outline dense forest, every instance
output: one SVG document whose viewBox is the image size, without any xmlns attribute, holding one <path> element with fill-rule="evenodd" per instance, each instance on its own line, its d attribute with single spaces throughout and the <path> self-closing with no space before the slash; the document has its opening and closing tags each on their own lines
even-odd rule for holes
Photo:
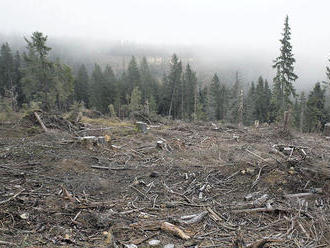
<svg viewBox="0 0 330 248">
<path fill-rule="evenodd" d="M 291 112 L 292 126 L 303 132 L 312 132 L 321 130 L 326 122 L 330 120 L 329 94 L 330 68 L 324 68 L 329 82 L 316 82 L 310 92 L 297 94 L 295 87 L 295 82 L 298 78 L 294 70 L 295 59 L 292 52 L 291 35 L 288 18 L 286 17 L 282 36 L 280 40 L 281 44 L 279 55 L 273 62 L 274 78 L 269 82 L 261 76 L 253 82 L 243 82 L 238 71 L 234 82 L 226 82 L 219 73 L 215 73 L 207 84 L 201 82 L 197 76 L 196 69 L 188 63 L 184 63 L 175 53 L 171 58 L 167 68 L 161 77 L 152 72 L 146 58 L 139 60 L 132 56 L 126 70 L 119 73 L 108 65 L 104 67 L 96 63 L 91 74 L 84 64 L 80 65 L 78 70 L 74 71 L 67 65 L 61 62 L 61 58 L 55 59 L 50 58 L 51 47 L 48 47 L 46 36 L 40 32 L 34 32 L 31 37 L 25 39 L 27 46 L 25 52 L 13 51 L 8 43 L 2 44 L 0 54 L 0 96 L 1 112 L 21 111 L 26 109 L 38 107 L 46 111 L 53 111 L 66 112 L 78 106 L 83 106 L 113 117 L 124 118 L 165 116 L 173 119 L 222 121 L 250 125 L 256 120 L 269 123 L 281 120 L 285 111 Z"/>
</svg>

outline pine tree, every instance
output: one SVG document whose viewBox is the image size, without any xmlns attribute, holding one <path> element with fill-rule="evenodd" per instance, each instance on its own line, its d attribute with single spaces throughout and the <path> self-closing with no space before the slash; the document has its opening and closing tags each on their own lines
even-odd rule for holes
<svg viewBox="0 0 330 248">
<path fill-rule="evenodd" d="M 156 106 L 159 101 L 159 86 L 157 81 L 153 76 L 151 72 L 146 58 L 144 56 L 143 58 L 140 67 L 141 83 L 142 101 L 144 104 L 147 100 L 149 102 L 151 109 L 151 111 L 156 111 L 157 107 L 158 106 Z"/>
<path fill-rule="evenodd" d="M 20 108 L 25 101 L 25 96 L 23 92 L 23 89 L 21 80 L 22 76 L 21 69 L 21 57 L 19 51 L 17 51 L 14 57 L 14 69 L 13 67 L 14 76 L 15 92 L 17 103 L 17 107 Z"/>
<path fill-rule="evenodd" d="M 115 102 L 115 100 L 118 94 L 118 83 L 115 75 L 113 71 L 111 66 L 107 65 L 103 73 L 104 78 L 105 82 L 103 95 L 104 101 L 105 101 L 109 104 L 114 104 Z"/>
<path fill-rule="evenodd" d="M 24 93 L 28 101 L 41 102 L 44 109 L 49 110 L 56 108 L 61 108 L 65 106 L 66 102 L 73 92 L 73 79 L 71 69 L 67 66 L 59 63 L 59 61 L 54 63 L 48 59 L 51 48 L 46 45 L 47 38 L 48 37 L 39 32 L 34 32 L 31 37 L 31 40 L 25 39 L 28 45 L 28 54 L 24 54 L 24 60 L 22 84 Z"/>
<path fill-rule="evenodd" d="M 262 121 L 267 122 L 271 122 L 271 106 L 272 92 L 270 88 L 267 80 L 265 80 L 264 87 L 264 97 L 265 97 L 264 101 L 264 105 L 265 119 Z"/>
<path fill-rule="evenodd" d="M 230 88 L 229 97 L 230 95 L 228 114 L 226 118 L 229 121 L 232 123 L 238 123 L 240 118 L 240 112 L 239 114 L 240 109 L 241 91 L 242 89 L 238 71 L 237 73 L 236 71 L 235 81 L 231 89 Z"/>
<path fill-rule="evenodd" d="M 217 74 L 214 74 L 208 91 L 208 115 L 209 119 L 214 120 L 220 120 L 224 118 L 225 112 L 225 105 L 224 107 L 225 99 L 225 89 L 224 85 L 222 86 L 221 86 L 219 78 Z"/>
<path fill-rule="evenodd" d="M 244 124 L 246 125 L 250 125 L 257 119 L 256 112 L 256 88 L 254 82 L 252 82 L 248 92 L 244 106 Z"/>
<path fill-rule="evenodd" d="M 133 56 L 130 61 L 128 66 L 127 73 L 127 86 L 128 94 L 132 94 L 131 93 L 135 87 L 141 87 L 141 81 L 140 74 L 135 57 Z"/>
<path fill-rule="evenodd" d="M 14 61 L 10 47 L 8 43 L 6 43 L 1 46 L 0 55 L 0 96 L 4 96 L 6 91 L 12 89 L 14 86 L 14 77 L 13 73 L 14 67 Z"/>
<path fill-rule="evenodd" d="M 130 102 L 129 106 L 130 114 L 134 114 L 134 112 L 138 112 L 142 110 L 142 108 L 143 108 L 141 103 L 142 99 L 142 95 L 141 92 L 138 87 L 135 87 L 132 92 L 131 96 L 130 97 Z"/>
<path fill-rule="evenodd" d="M 276 69 L 276 75 L 273 80 L 274 82 L 274 90 L 273 92 L 274 96 L 273 100 L 277 111 L 277 115 L 281 115 L 284 111 L 288 110 L 289 105 L 291 104 L 290 97 L 291 95 L 295 97 L 296 96 L 295 89 L 293 84 L 298 77 L 294 72 L 294 67 L 295 59 L 292 53 L 292 46 L 290 42 L 291 38 L 291 33 L 288 20 L 288 16 L 286 16 L 284 26 L 283 38 L 280 40 L 281 44 L 280 52 L 280 56 L 275 59 L 273 67 Z"/>
<path fill-rule="evenodd" d="M 300 120 L 299 126 L 300 132 L 303 132 L 304 128 L 305 118 L 306 104 L 306 100 L 305 93 L 303 92 L 301 92 L 299 102 L 300 100 L 300 115 L 299 122 Z"/>
<path fill-rule="evenodd" d="M 108 111 L 108 106 L 110 103 L 104 101 L 104 98 L 102 97 L 103 93 L 105 90 L 105 80 L 101 67 L 97 64 L 95 64 L 94 69 L 91 76 L 91 81 L 90 85 L 91 91 L 90 99 L 89 100 L 91 107 L 93 107 L 97 110 L 102 112 L 105 113 Z"/>
<path fill-rule="evenodd" d="M 182 63 L 178 58 L 175 53 L 171 58 L 170 65 L 170 70 L 168 75 L 163 79 L 162 102 L 160 107 L 163 113 L 168 115 L 175 119 L 179 117 L 180 115 L 181 103 L 180 92 L 182 80 Z"/>
<path fill-rule="evenodd" d="M 197 80 L 196 73 L 192 70 L 190 65 L 188 64 L 187 63 L 183 77 L 182 87 L 183 86 L 182 96 L 184 99 L 184 106 L 183 104 L 184 110 L 184 116 L 185 118 L 189 117 L 188 118 L 192 117 L 192 116 L 195 111 L 195 106 L 197 99 Z"/>
<path fill-rule="evenodd" d="M 89 76 L 86 68 L 84 64 L 82 64 L 79 68 L 75 82 L 75 100 L 79 102 L 83 102 L 87 108 L 88 106 L 89 108 L 89 97 L 90 93 L 89 84 Z"/>
<path fill-rule="evenodd" d="M 308 98 L 306 106 L 306 122 L 305 126 L 307 131 L 309 132 L 318 131 L 323 127 L 327 120 L 327 118 L 325 110 L 325 90 L 321 88 L 321 84 L 320 83 L 316 83 L 313 89 L 309 95 Z"/>
<path fill-rule="evenodd" d="M 258 120 L 261 122 L 265 122 L 267 118 L 266 101 L 265 88 L 263 78 L 260 76 L 258 80 L 258 83 L 256 88 L 255 109 L 255 114 L 256 120 Z"/>
</svg>

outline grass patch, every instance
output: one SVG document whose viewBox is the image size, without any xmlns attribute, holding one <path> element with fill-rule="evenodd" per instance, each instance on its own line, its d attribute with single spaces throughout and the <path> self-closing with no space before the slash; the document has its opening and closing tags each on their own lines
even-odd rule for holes
<svg viewBox="0 0 330 248">
<path fill-rule="evenodd" d="M 133 123 L 122 121 L 114 119 L 106 118 L 98 118 L 94 119 L 83 116 L 81 120 L 84 124 L 85 123 L 93 125 L 97 125 L 107 127 L 130 127 L 134 128 L 135 126 Z"/>
</svg>

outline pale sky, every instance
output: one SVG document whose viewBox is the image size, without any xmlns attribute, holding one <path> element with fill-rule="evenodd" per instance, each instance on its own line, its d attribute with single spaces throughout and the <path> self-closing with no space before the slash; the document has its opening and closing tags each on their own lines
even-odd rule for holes
<svg viewBox="0 0 330 248">
<path fill-rule="evenodd" d="M 37 29 L 50 37 L 76 37 L 93 40 L 123 40 L 153 44 L 166 44 L 201 45 L 205 47 L 218 47 L 220 56 L 222 51 L 236 51 L 235 58 L 244 55 L 261 57 L 271 65 L 272 61 L 279 53 L 279 41 L 283 27 L 284 18 L 288 13 L 292 34 L 292 41 L 293 49 L 297 62 L 296 66 L 305 81 L 310 80 L 325 80 L 324 69 L 330 54 L 330 33 L 328 25 L 330 24 L 330 0 L 181 0 L 21 0 L 0 0 L 0 33 L 9 34 L 29 35 Z"/>
</svg>

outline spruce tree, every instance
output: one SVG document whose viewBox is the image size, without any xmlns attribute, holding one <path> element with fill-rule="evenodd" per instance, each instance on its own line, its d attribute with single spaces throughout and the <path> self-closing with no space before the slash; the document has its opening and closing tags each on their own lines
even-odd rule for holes
<svg viewBox="0 0 330 248">
<path fill-rule="evenodd" d="M 82 64 L 79 68 L 75 82 L 75 100 L 79 102 L 84 102 L 85 106 L 88 107 L 89 107 L 89 94 L 90 96 L 89 87 L 89 76 L 86 68 L 84 64 Z"/>
<path fill-rule="evenodd" d="M 31 40 L 25 39 L 28 45 L 28 53 L 24 55 L 24 60 L 22 84 L 23 91 L 28 101 L 41 102 L 42 106 L 45 110 L 51 110 L 55 108 L 61 108 L 65 106 L 69 97 L 73 95 L 73 79 L 71 69 L 67 66 L 62 64 L 58 61 L 55 63 L 49 60 L 49 53 L 51 48 L 46 45 L 47 37 L 40 32 L 34 32 L 31 37 Z"/>
<path fill-rule="evenodd" d="M 208 91 L 208 117 L 212 120 L 220 120 L 224 119 L 226 112 L 226 103 L 227 101 L 226 92 L 227 94 L 225 85 L 221 84 L 219 78 L 217 74 L 214 74 Z"/>
<path fill-rule="evenodd" d="M 21 67 L 21 57 L 19 51 L 17 51 L 14 57 L 14 67 L 13 69 L 14 75 L 15 93 L 17 100 L 17 107 L 20 108 L 25 101 L 25 97 L 23 91 L 21 79 L 22 78 Z"/>
<path fill-rule="evenodd" d="M 96 64 L 95 63 L 94 68 L 94 69 L 91 76 L 91 81 L 90 85 L 91 89 L 91 93 L 89 101 L 91 106 L 95 108 L 97 110 L 101 112 L 106 113 L 108 110 L 108 105 L 111 103 L 106 102 L 102 96 L 104 91 L 105 91 L 105 79 L 101 68 L 100 65 Z"/>
<path fill-rule="evenodd" d="M 256 88 L 254 82 L 252 82 L 248 92 L 244 106 L 244 124 L 246 125 L 250 125 L 257 119 L 256 112 Z"/>
<path fill-rule="evenodd" d="M 6 43 L 1 46 L 0 55 L 0 96 L 4 96 L 6 91 L 12 89 L 14 86 L 14 72 L 13 74 L 14 66 L 14 61 L 10 47 L 8 43 Z"/>
<path fill-rule="evenodd" d="M 327 117 L 325 109 L 325 90 L 321 88 L 321 84 L 320 83 L 316 83 L 313 89 L 309 95 L 308 98 L 306 106 L 306 122 L 305 126 L 307 132 L 319 131 L 327 121 Z"/>
<path fill-rule="evenodd" d="M 266 108 L 266 103 L 265 88 L 263 78 L 260 76 L 258 80 L 258 81 L 256 89 L 255 108 L 255 118 L 261 122 L 265 122 L 267 117 Z"/>
<path fill-rule="evenodd" d="M 264 98 L 265 96 L 264 103 L 265 118 L 264 121 L 267 122 L 271 122 L 271 106 L 272 92 L 270 88 L 267 80 L 265 80 L 264 87 Z"/>
<path fill-rule="evenodd" d="M 229 107 L 227 117 L 228 121 L 229 121 L 232 123 L 238 123 L 240 118 L 240 109 L 241 91 L 242 89 L 238 71 L 237 73 L 236 71 L 235 77 L 235 81 L 229 93 Z"/>
<path fill-rule="evenodd" d="M 182 63 L 178 58 L 175 53 L 171 58 L 170 65 L 170 70 L 168 75 L 164 78 L 163 79 L 163 92 L 162 97 L 163 95 L 161 106 L 162 111 L 165 111 L 164 115 L 165 114 L 175 119 L 179 117 L 180 115 L 181 103 L 180 92 L 182 80 Z"/>
<path fill-rule="evenodd" d="M 184 106 L 183 104 L 185 116 L 183 117 L 187 117 L 190 118 L 196 110 L 197 93 L 197 80 L 196 73 L 192 70 L 190 65 L 188 64 L 187 63 L 183 77 L 183 84 L 182 82 L 183 89 L 182 96 L 184 99 Z"/>
<path fill-rule="evenodd" d="M 146 58 L 144 56 L 143 58 L 140 67 L 141 85 L 142 99 L 142 103 L 144 103 L 148 101 L 153 112 L 154 111 L 156 110 L 156 104 L 158 103 L 159 99 L 159 86 L 157 81 L 153 76 L 151 72 Z"/>
<path fill-rule="evenodd" d="M 281 46 L 280 51 L 280 55 L 274 61 L 273 68 L 277 69 L 276 70 L 276 75 L 273 80 L 274 82 L 274 92 L 273 90 L 274 98 L 273 100 L 276 107 L 277 113 L 278 115 L 289 109 L 288 108 L 291 103 L 290 96 L 296 96 L 295 89 L 293 84 L 298 77 L 294 72 L 294 67 L 295 59 L 292 53 L 292 46 L 290 42 L 291 40 L 291 33 L 289 25 L 289 19 L 286 15 L 284 26 L 284 30 L 282 39 L 280 39 Z"/>
<path fill-rule="evenodd" d="M 135 87 L 141 87 L 141 81 L 140 74 L 135 57 L 133 56 L 130 61 L 128 66 L 127 73 L 127 86 L 128 94 L 132 94 L 131 93 Z"/>
</svg>

